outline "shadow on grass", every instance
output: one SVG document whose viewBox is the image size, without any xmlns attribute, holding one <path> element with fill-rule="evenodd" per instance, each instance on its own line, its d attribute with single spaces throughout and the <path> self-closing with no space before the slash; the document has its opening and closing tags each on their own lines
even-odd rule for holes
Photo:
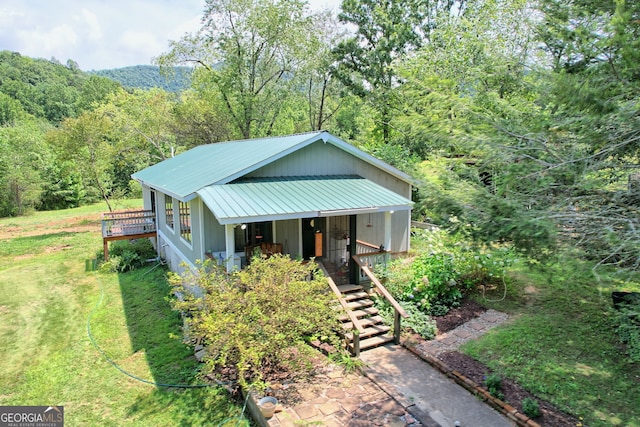
<svg viewBox="0 0 640 427">
<path fill-rule="evenodd" d="M 143 419 L 163 413 L 171 420 L 171 425 L 178 426 L 203 426 L 207 425 L 224 426 L 249 426 L 248 422 L 241 417 L 240 408 L 229 403 L 229 398 L 226 390 L 219 388 L 201 388 L 197 389 L 184 389 L 178 390 L 158 389 L 148 395 L 139 398 L 129 407 L 127 415 L 137 419 Z"/>
<path fill-rule="evenodd" d="M 144 352 L 155 383 L 174 384 L 195 384 L 194 379 L 198 365 L 191 348 L 184 344 L 181 339 L 181 327 L 182 323 L 178 313 L 173 311 L 167 299 L 171 290 L 165 278 L 166 269 L 149 267 L 118 275 L 123 305 L 133 352 Z"/>
<path fill-rule="evenodd" d="M 182 342 L 181 335 L 182 320 L 177 312 L 173 311 L 167 298 L 170 293 L 170 287 L 165 277 L 166 271 L 163 267 L 150 266 L 146 268 L 119 275 L 119 284 L 128 330 L 133 352 L 144 351 L 149 369 L 156 384 L 187 385 L 201 384 L 197 377 L 199 365 L 193 353 L 193 349 Z M 219 387 L 187 389 L 159 387 L 152 394 L 142 397 L 131 405 L 129 410 L 134 418 L 157 411 L 175 411 L 181 425 L 211 425 L 214 420 L 218 424 L 223 420 L 240 412 L 239 406 L 235 405 L 226 390 Z"/>
</svg>

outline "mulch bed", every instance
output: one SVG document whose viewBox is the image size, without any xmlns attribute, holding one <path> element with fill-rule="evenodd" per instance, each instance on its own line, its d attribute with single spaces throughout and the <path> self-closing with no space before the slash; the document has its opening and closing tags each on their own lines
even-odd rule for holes
<svg viewBox="0 0 640 427">
<path fill-rule="evenodd" d="M 523 412 L 521 403 L 524 398 L 532 398 L 538 401 L 541 416 L 533 420 L 542 426 L 557 427 L 573 427 L 580 425 L 579 420 L 562 412 L 549 403 L 534 396 L 514 381 L 508 378 L 503 378 L 501 384 L 501 391 L 504 395 L 503 401 L 516 408 L 519 412 Z M 485 376 L 492 372 L 487 366 L 472 358 L 459 352 L 455 351 L 443 353 L 438 356 L 448 367 L 459 372 L 479 386 L 483 386 Z M 473 300 L 464 299 L 460 307 L 454 308 L 444 316 L 435 317 L 439 335 L 445 333 L 482 314 L 486 309 Z"/>
<path fill-rule="evenodd" d="M 479 316 L 487 310 L 487 309 L 475 301 L 467 298 L 462 300 L 462 301 L 460 306 L 452 309 L 444 316 L 439 316 L 434 318 L 436 322 L 438 333 L 442 334 L 454 329 L 459 326 Z"/>
</svg>

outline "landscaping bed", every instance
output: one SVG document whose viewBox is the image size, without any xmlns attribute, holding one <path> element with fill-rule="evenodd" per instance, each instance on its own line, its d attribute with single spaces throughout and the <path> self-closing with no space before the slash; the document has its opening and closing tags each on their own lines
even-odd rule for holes
<svg viewBox="0 0 640 427">
<path fill-rule="evenodd" d="M 557 427 L 573 427 L 581 425 L 579 420 L 566 414 L 547 402 L 534 396 L 514 381 L 508 378 L 502 378 L 500 390 L 504 397 L 503 401 L 523 413 L 522 401 L 528 398 L 537 400 L 539 404 L 540 416 L 533 420 L 542 426 Z M 465 377 L 482 387 L 486 376 L 492 372 L 484 364 L 458 351 L 442 353 L 437 357 L 452 370 L 460 372 Z M 465 298 L 459 307 L 451 309 L 446 315 L 434 317 L 438 328 L 438 334 L 443 334 L 477 317 L 487 309 L 470 298 Z"/>
</svg>

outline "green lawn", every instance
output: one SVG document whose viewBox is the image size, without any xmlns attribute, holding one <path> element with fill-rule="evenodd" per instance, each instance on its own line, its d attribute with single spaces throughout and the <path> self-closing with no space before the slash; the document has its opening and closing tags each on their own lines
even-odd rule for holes
<svg viewBox="0 0 640 427">
<path fill-rule="evenodd" d="M 482 304 L 513 314 L 512 320 L 508 324 L 493 331 L 482 338 L 463 347 L 463 351 L 480 360 L 503 376 L 513 378 L 534 394 L 551 402 L 557 407 L 583 420 L 585 426 L 640 426 L 640 365 L 630 363 L 617 339 L 612 326 L 611 291 L 624 289 L 636 291 L 640 290 L 639 282 L 616 280 L 611 276 L 604 276 L 597 282 L 588 264 L 571 259 L 565 259 L 543 273 L 522 267 L 513 271 L 509 282 L 507 297 L 502 301 L 502 290 L 498 290 L 488 297 L 499 301 L 491 302 L 478 295 L 478 299 Z"/>
<path fill-rule="evenodd" d="M 93 271 L 93 259 L 103 243 L 100 236 L 99 213 L 105 209 L 104 204 L 55 212 L 41 212 L 27 217 L 0 219 L 0 405 L 64 405 L 66 426 L 100 425 L 115 426 L 235 425 L 243 409 L 231 401 L 226 391 L 216 387 L 183 389 L 154 386 L 139 380 L 167 384 L 196 384 L 195 374 L 198 366 L 190 351 L 180 340 L 180 319 L 170 308 L 165 298 L 169 291 L 161 269 L 148 268 L 127 274 L 106 274 Z M 92 336 L 108 357 L 130 375 L 125 374 L 114 367 L 92 343 L 87 333 L 89 316 Z M 79 232 L 67 229 L 74 224 L 81 226 Z M 117 208 L 133 207 L 122 204 Z"/>
</svg>

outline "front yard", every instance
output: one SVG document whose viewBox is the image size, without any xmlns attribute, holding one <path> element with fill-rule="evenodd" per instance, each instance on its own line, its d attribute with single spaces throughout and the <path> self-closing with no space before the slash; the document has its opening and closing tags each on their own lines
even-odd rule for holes
<svg viewBox="0 0 640 427">
<path fill-rule="evenodd" d="M 236 425 L 242 408 L 231 401 L 226 390 L 219 388 L 195 388 L 189 389 L 158 387 L 133 378 L 138 377 L 145 381 L 176 384 L 193 384 L 197 363 L 189 349 L 171 335 L 180 336 L 180 319 L 165 300 L 169 290 L 160 268 L 145 274 L 151 267 L 125 274 L 92 272 L 96 252 L 101 246 L 99 217 L 105 206 L 97 205 L 73 210 L 37 213 L 29 217 L 0 219 L 0 391 L 0 405 L 65 405 L 65 425 L 141 426 L 210 425 Z M 91 333 L 106 355 L 131 376 L 118 372 L 92 344 L 87 333 L 87 320 L 91 314 Z"/>
</svg>

